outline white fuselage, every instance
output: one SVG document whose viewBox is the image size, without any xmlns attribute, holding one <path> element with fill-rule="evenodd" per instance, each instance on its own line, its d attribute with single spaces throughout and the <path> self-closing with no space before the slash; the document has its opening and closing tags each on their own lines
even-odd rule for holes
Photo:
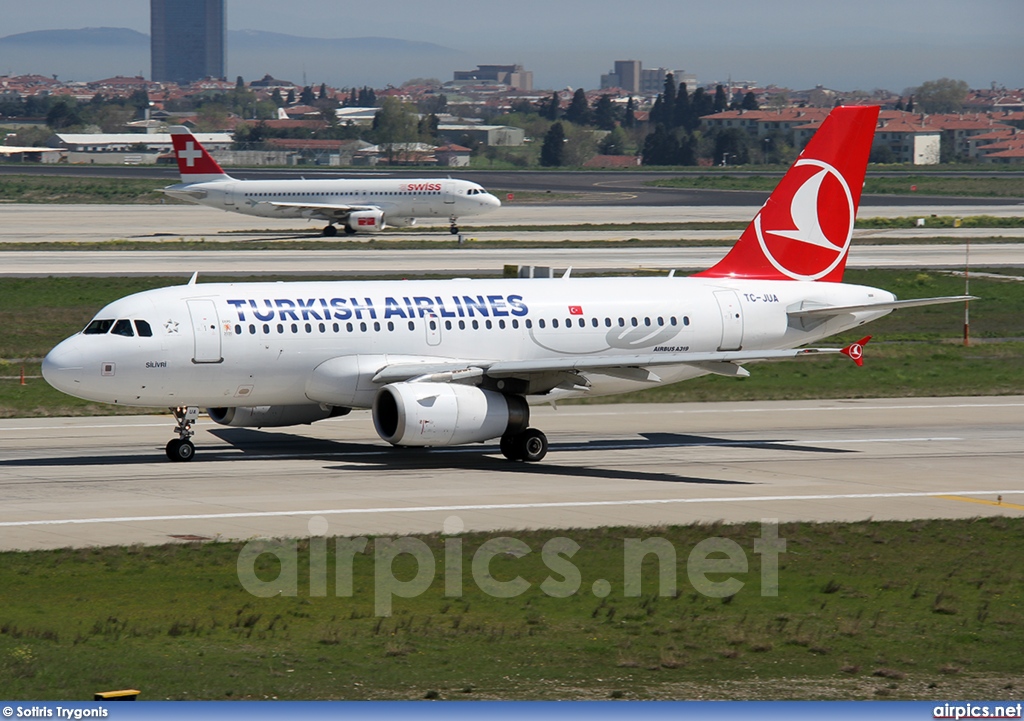
<svg viewBox="0 0 1024 721">
<path fill-rule="evenodd" d="M 177 184 L 165 188 L 164 192 L 174 197 L 214 208 L 255 216 L 273 218 L 302 218 L 335 221 L 339 220 L 338 213 L 330 210 L 330 206 L 376 207 L 383 211 L 387 224 L 398 226 L 411 224 L 418 218 L 447 218 L 479 215 L 500 207 L 500 201 L 477 183 L 454 179 L 335 179 L 255 180 L 222 179 Z"/>
<path fill-rule="evenodd" d="M 93 332 L 77 334 L 55 347 L 44 361 L 44 376 L 57 389 L 81 398 L 123 405 L 233 407 L 316 404 L 369 407 L 379 386 L 372 381 L 375 368 L 392 363 L 461 360 L 533 360 L 654 354 L 680 363 L 660 365 L 654 378 L 628 370 L 588 374 L 589 388 L 560 384 L 557 377 L 518 391 L 532 401 L 623 392 L 704 375 L 707 371 L 686 363 L 689 354 L 736 350 L 791 349 L 873 320 L 890 312 L 886 309 L 852 311 L 806 327 L 791 320 L 786 311 L 810 305 L 841 306 L 887 302 L 895 298 L 885 290 L 836 283 L 664 277 L 631 278 L 393 281 L 197 284 L 146 291 L 113 302 L 97 313 Z M 337 376 L 338 360 L 352 372 L 352 377 Z M 153 335 L 140 335 L 139 320 Z"/>
</svg>

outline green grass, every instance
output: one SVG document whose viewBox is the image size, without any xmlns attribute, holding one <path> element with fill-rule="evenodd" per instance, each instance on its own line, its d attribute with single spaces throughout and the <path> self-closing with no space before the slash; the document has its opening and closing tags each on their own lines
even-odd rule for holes
<svg viewBox="0 0 1024 721">
<path fill-rule="evenodd" d="M 939 177 L 927 174 L 895 178 L 889 177 L 872 177 L 869 172 L 863 190 L 864 194 L 931 195 L 1013 198 L 1024 197 L 1024 178 L 1014 177 Z M 656 187 L 757 191 L 772 191 L 778 182 L 778 177 L 716 174 L 682 177 L 650 181 L 646 184 Z"/>
<path fill-rule="evenodd" d="M 0 200 L 21 203 L 66 204 L 94 203 L 103 204 L 132 204 L 185 203 L 162 194 L 159 189 L 166 184 L 158 180 L 144 180 L 136 179 L 30 175 L 0 175 Z"/>
<path fill-rule="evenodd" d="M 829 339 L 824 345 L 841 345 L 871 333 L 875 338 L 867 349 L 865 366 L 859 369 L 846 358 L 820 358 L 750 364 L 751 377 L 743 380 L 707 377 L 637 393 L 603 397 L 592 402 L 663 402 L 720 400 L 758 400 L 796 398 L 875 397 L 1024 394 L 1024 334 L 1024 282 L 976 277 L 971 280 L 971 293 L 980 297 L 971 305 L 971 332 L 974 342 L 969 348 L 962 345 L 963 306 L 956 304 L 902 310 L 855 331 Z M 0 417 L 141 412 L 73 399 L 54 390 L 40 378 L 29 378 L 24 386 L 20 384 L 21 359 L 29 359 L 25 366 L 27 376 L 39 376 L 39 359 L 59 341 L 83 328 L 104 304 L 128 294 L 174 283 L 168 278 L 36 278 L 6 279 L 0 285 L 0 358 L 0 378 Z M 942 273 L 901 270 L 849 270 L 844 281 L 889 289 L 903 299 L 962 294 L 964 279 Z M 1024 275 L 1019 269 L 995 269 L 993 273 Z"/>
<path fill-rule="evenodd" d="M 336 597 L 334 543 L 328 542 L 326 597 L 309 596 L 309 541 L 298 542 L 298 595 L 257 598 L 244 590 L 236 574 L 239 544 L 195 543 L 157 547 L 99 548 L 0 553 L 0 685 L 7 699 L 87 699 L 98 690 L 140 688 L 143 699 L 623 698 L 908 698 L 1013 699 L 1021 694 L 1024 653 L 1019 632 L 1024 620 L 1020 591 L 1024 578 L 1024 518 L 994 518 L 959 521 L 782 524 L 778 597 L 761 596 L 761 556 L 751 551 L 761 528 L 755 524 L 521 532 L 513 535 L 533 551 L 524 557 L 497 556 L 488 569 L 496 581 L 524 578 L 530 590 L 508 599 L 482 593 L 471 572 L 473 553 L 495 533 L 462 535 L 462 597 L 445 597 L 443 538 L 421 537 L 438 563 L 433 583 L 416 598 L 395 598 L 391 617 L 375 617 L 373 551 L 353 557 L 353 597 Z M 699 541 L 713 537 L 734 540 L 749 561 L 748 571 L 708 576 L 715 583 L 734 577 L 745 585 L 733 595 L 718 599 L 697 593 L 687 573 L 687 556 Z M 659 586 L 656 556 L 645 558 L 640 597 L 624 595 L 624 538 L 665 538 L 677 552 L 676 589 Z M 546 542 L 562 535 L 581 545 L 571 561 L 581 576 L 577 592 L 561 599 L 545 594 L 539 584 L 563 581 L 563 573 L 545 565 L 540 552 Z M 272 582 L 280 570 L 274 556 L 262 555 L 256 569 L 261 581 Z M 417 570 L 408 554 L 394 562 L 395 577 L 408 582 Z M 596 598 L 592 584 L 601 578 L 611 584 L 608 597 Z"/>
</svg>

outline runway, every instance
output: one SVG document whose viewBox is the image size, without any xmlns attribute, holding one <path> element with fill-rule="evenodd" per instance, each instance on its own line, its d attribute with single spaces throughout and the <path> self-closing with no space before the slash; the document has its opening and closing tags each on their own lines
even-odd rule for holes
<svg viewBox="0 0 1024 721">
<path fill-rule="evenodd" d="M 55 205 L 0 203 L 0 243 L 21 242 L 101 242 L 118 239 L 236 241 L 263 239 L 275 233 L 316 237 L 323 221 L 261 218 L 194 205 Z M 469 236 L 497 232 L 485 239 L 536 240 L 540 231 L 490 231 L 497 227 L 640 223 L 635 230 L 612 232 L 581 228 L 587 237 L 605 239 L 646 238 L 644 224 L 678 222 L 750 221 L 761 206 L 755 205 L 673 206 L 564 206 L 507 203 L 490 214 L 460 219 Z M 857 217 L 866 218 L 916 217 L 925 219 L 925 229 L 912 229 L 911 235 L 948 235 L 966 234 L 973 229 L 928 229 L 927 219 L 934 215 L 960 217 L 983 214 L 998 217 L 1018 217 L 1024 215 L 1024 204 L 983 205 L 963 204 L 943 206 L 916 204 L 862 207 Z M 401 236 L 431 240 L 451 240 L 448 232 L 419 233 L 416 228 L 401 229 Z M 670 231 L 677 237 L 736 239 L 738 232 L 729 230 L 698 236 L 686 236 L 684 231 Z M 1008 229 L 981 229 L 985 236 L 1024 237 L 1024 233 Z M 422 227 L 446 230 L 447 218 L 420 220 Z M 385 239 L 392 237 L 391 233 L 375 236 L 356 236 L 356 243 L 372 238 Z M 559 231 L 560 239 L 566 239 L 566 231 Z M 891 235 L 898 231 L 874 231 Z"/>
<path fill-rule="evenodd" d="M 495 444 L 433 450 L 393 449 L 375 437 L 367 412 L 297 428 L 259 430 L 224 428 L 202 419 L 198 427 L 196 460 L 186 464 L 167 463 L 162 450 L 173 426 L 169 417 L 118 417 L 0 420 L 0 549 L 29 549 L 118 544 L 158 544 L 182 539 L 309 535 L 310 523 L 332 535 L 438 532 L 454 516 L 466 530 L 511 531 L 518 529 L 677 524 L 705 521 L 913 519 L 1024 515 L 1024 397 L 958 398 L 580 406 L 535 409 L 533 424 L 548 433 L 552 450 L 540 465 L 513 464 L 500 457 Z"/>
<path fill-rule="evenodd" d="M 198 270 L 202 276 L 279 274 L 331 276 L 395 274 L 399 273 L 480 276 L 501 275 L 504 264 L 552 267 L 560 272 L 571 266 L 575 272 L 628 272 L 637 270 L 692 271 L 708 268 L 724 256 L 728 247 L 624 247 L 515 248 L 393 249 L 325 250 L 139 251 L 0 251 L 0 276 L 167 276 L 185 279 Z M 964 268 L 966 253 L 965 244 L 929 245 L 854 245 L 850 251 L 847 268 Z M 970 244 L 971 267 L 1024 266 L 1024 243 Z"/>
</svg>

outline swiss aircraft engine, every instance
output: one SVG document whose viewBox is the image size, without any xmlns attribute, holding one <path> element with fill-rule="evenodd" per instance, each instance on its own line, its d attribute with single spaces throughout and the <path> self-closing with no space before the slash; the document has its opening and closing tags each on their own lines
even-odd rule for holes
<svg viewBox="0 0 1024 721">
<path fill-rule="evenodd" d="M 302 405 L 213 408 L 207 409 L 210 418 L 218 424 L 235 427 L 275 427 L 308 424 L 328 418 L 347 414 L 351 409 L 327 406 L 326 410 L 319 404 Z"/>
<path fill-rule="evenodd" d="M 418 382 L 403 382 L 383 386 L 375 397 L 372 411 L 375 428 L 382 439 L 398 446 L 447 446 L 486 441 L 510 433 L 515 434 L 527 428 L 529 421 L 529 408 L 524 398 L 457 384 Z"/>
<path fill-rule="evenodd" d="M 362 210 L 349 213 L 347 225 L 353 232 L 360 233 L 366 232 L 371 233 L 381 232 L 385 227 L 385 223 L 384 212 L 380 210 Z"/>
</svg>

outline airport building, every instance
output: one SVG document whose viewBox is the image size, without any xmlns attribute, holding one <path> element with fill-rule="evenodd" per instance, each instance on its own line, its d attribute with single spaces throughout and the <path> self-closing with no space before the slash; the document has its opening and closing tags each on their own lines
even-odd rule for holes
<svg viewBox="0 0 1024 721">
<path fill-rule="evenodd" d="M 186 84 L 205 78 L 225 78 L 225 60 L 226 0 L 150 0 L 151 10 L 151 73 L 153 81 Z"/>
<path fill-rule="evenodd" d="M 527 71 L 520 65 L 478 65 L 476 69 L 471 71 L 455 71 L 453 75 L 454 82 L 458 84 L 495 84 L 506 85 L 513 89 L 528 92 L 533 90 L 533 71 Z"/>
</svg>

